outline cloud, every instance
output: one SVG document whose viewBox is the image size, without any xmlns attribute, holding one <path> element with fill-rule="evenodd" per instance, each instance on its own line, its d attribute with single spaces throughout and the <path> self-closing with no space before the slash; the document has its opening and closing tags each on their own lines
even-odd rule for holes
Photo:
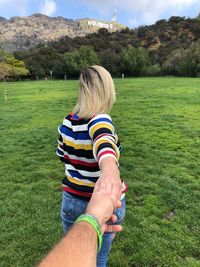
<svg viewBox="0 0 200 267">
<path fill-rule="evenodd" d="M 57 7 L 55 1 L 51 0 L 45 0 L 40 7 L 40 13 L 44 14 L 48 16 L 50 16 L 54 14 L 56 10 Z"/>
<path fill-rule="evenodd" d="M 4 5 L 12 2 L 12 0 L 0 0 L 0 7 L 2 7 Z"/>
<path fill-rule="evenodd" d="M 102 18 L 109 17 L 111 17 L 113 13 L 113 11 L 114 5 L 112 0 L 108 0 L 102 2 L 101 0 L 78 0 L 78 2 L 82 5 L 86 6 L 90 11 L 94 11 L 100 14 Z"/>
<path fill-rule="evenodd" d="M 144 23 L 151 23 L 164 16 L 165 15 L 169 14 L 170 16 L 174 15 L 178 15 L 185 9 L 199 2 L 199 0 L 161 0 L 155 1 L 141 0 L 133 3 L 133 1 L 128 0 L 124 0 L 123 3 L 119 2 L 119 8 L 131 13 L 131 11 L 135 14 L 137 19 L 144 21 Z"/>
<path fill-rule="evenodd" d="M 13 14 L 12 15 L 16 14 L 21 16 L 25 16 L 26 15 L 26 11 L 30 0 L 23 0 L 19 1 L 15 0 L 0 0 L 0 12 L 2 16 L 9 17 L 9 14 Z"/>
<path fill-rule="evenodd" d="M 40 12 L 46 15 L 50 16 L 56 13 L 57 9 L 65 3 L 66 10 L 68 10 L 69 16 L 72 14 L 82 14 L 81 10 L 84 10 L 84 14 L 88 14 L 88 17 L 100 18 L 106 20 L 111 20 L 115 5 L 117 12 L 117 20 L 122 23 L 131 27 L 135 27 L 139 25 L 146 24 L 151 24 L 162 18 L 168 18 L 171 16 L 189 16 L 192 12 L 195 16 L 195 9 L 198 15 L 198 9 L 200 12 L 200 0 L 136 0 L 105 0 L 107 1 L 99 0 L 72 0 L 61 0 L 63 1 L 55 0 L 0 0 L 0 16 L 8 17 L 17 15 L 19 16 L 31 14 Z M 70 8 L 72 6 L 77 6 L 77 11 L 73 13 Z M 64 9 L 62 10 L 62 14 L 66 14 Z M 79 6 L 81 11 L 79 13 Z"/>
<path fill-rule="evenodd" d="M 154 22 L 159 19 L 169 17 L 175 15 L 182 15 L 187 9 L 192 7 L 196 9 L 196 8 L 200 8 L 200 4 L 199 0 L 159 0 L 155 1 L 149 0 L 141 0 L 137 1 L 129 0 L 107 0 L 102 4 L 102 0 L 80 0 L 81 3 L 86 5 L 90 9 L 94 10 L 100 14 L 109 14 L 110 17 L 112 17 L 113 11 L 114 6 L 116 6 L 118 15 L 123 16 L 123 11 L 127 18 L 127 23 L 136 24 L 134 23 L 145 24 L 150 24 Z"/>
</svg>

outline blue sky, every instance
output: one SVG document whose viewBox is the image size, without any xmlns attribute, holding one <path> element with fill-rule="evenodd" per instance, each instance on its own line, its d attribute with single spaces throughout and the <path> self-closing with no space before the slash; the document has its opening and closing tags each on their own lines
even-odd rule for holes
<svg viewBox="0 0 200 267">
<path fill-rule="evenodd" d="M 62 16 L 68 18 L 77 19 L 86 17 L 111 21 L 113 14 L 114 6 L 116 9 L 117 17 L 117 21 L 132 28 L 142 25 L 147 25 L 152 24 L 158 20 L 163 18 L 167 19 L 172 16 L 196 17 L 200 12 L 200 0 L 124 0 L 107 0 L 105 1 L 99 0 L 27 0 L 0 0 L 0 16 L 8 18 L 15 16 L 24 16 L 31 15 L 35 13 L 42 13 L 51 16 Z"/>
</svg>

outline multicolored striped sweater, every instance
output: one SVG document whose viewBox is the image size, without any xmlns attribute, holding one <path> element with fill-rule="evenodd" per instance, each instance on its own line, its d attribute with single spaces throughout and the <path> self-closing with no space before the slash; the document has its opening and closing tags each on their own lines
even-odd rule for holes
<svg viewBox="0 0 200 267">
<path fill-rule="evenodd" d="M 89 199 L 91 196 L 96 182 L 100 175 L 100 171 L 99 166 L 101 161 L 107 157 L 112 157 L 116 160 L 117 164 L 120 156 L 119 147 L 120 147 L 120 143 L 116 133 L 110 116 L 106 114 L 102 114 L 95 116 L 91 119 L 85 119 L 79 118 L 76 114 L 70 113 L 64 120 L 62 125 L 58 127 L 59 136 L 58 143 L 57 154 L 61 160 L 65 163 L 65 176 L 62 182 L 64 190 L 71 194 L 84 199 Z"/>
</svg>

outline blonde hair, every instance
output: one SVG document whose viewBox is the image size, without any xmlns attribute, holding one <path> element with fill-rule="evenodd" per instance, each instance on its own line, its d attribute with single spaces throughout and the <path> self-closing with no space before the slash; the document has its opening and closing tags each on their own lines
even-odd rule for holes
<svg viewBox="0 0 200 267">
<path fill-rule="evenodd" d="M 111 76 L 109 72 L 104 68 L 95 64 L 94 66 L 91 66 L 81 73 L 79 81 L 79 91 L 77 103 L 73 110 L 73 112 L 77 114 L 82 118 L 87 119 L 99 114 L 105 113 L 109 113 L 114 103 L 116 98 L 115 93 L 115 89 L 113 81 Z"/>
</svg>

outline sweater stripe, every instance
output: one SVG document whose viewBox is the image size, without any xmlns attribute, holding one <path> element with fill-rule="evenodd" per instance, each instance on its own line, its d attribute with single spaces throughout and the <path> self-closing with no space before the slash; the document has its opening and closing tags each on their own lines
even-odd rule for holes
<svg viewBox="0 0 200 267">
<path fill-rule="evenodd" d="M 112 133 L 113 127 L 113 126 L 108 123 L 106 123 L 98 122 L 98 123 L 92 126 L 89 131 L 90 136 L 94 136 L 94 134 L 97 130 L 102 129 L 111 130 L 108 132 Z"/>
<path fill-rule="evenodd" d="M 61 134 L 66 136 L 69 137 L 74 138 L 74 133 L 72 129 L 66 126 L 62 125 L 61 127 L 61 131 L 59 132 L 63 133 Z M 88 132 L 86 131 L 79 131 L 78 139 L 83 140 L 88 140 L 86 139 L 90 140 L 90 137 Z"/>
<path fill-rule="evenodd" d="M 70 177 L 72 176 L 67 175 L 67 178 L 71 183 L 79 185 L 83 185 L 89 187 L 94 187 L 95 183 L 93 183 L 90 181 L 86 179 L 82 180 L 75 177 Z"/>
<path fill-rule="evenodd" d="M 63 136 L 63 143 L 76 149 L 77 150 L 79 149 L 90 150 L 92 149 L 92 145 L 91 143 L 89 144 L 79 143 L 77 144 L 76 142 L 70 141 L 66 139 L 65 140 Z"/>
<path fill-rule="evenodd" d="M 82 165 L 88 167 L 97 167 L 98 165 L 98 163 L 96 162 L 90 162 L 78 160 L 69 158 L 69 157 L 70 156 L 64 155 L 64 159 L 69 161 L 72 165 Z"/>
<path fill-rule="evenodd" d="M 105 156 L 106 155 L 113 155 L 116 159 L 116 153 L 112 151 L 107 150 L 104 152 L 99 153 L 98 157 L 98 161 L 100 161 L 101 157 Z"/>
<path fill-rule="evenodd" d="M 76 177 L 80 179 L 85 179 L 87 177 L 89 180 L 90 178 L 93 183 L 94 179 L 98 178 L 100 175 L 100 171 L 94 172 L 90 172 L 82 170 L 78 170 L 73 167 L 72 165 L 68 164 L 65 165 L 65 166 L 68 171 L 68 172 L 72 177 Z"/>
</svg>

